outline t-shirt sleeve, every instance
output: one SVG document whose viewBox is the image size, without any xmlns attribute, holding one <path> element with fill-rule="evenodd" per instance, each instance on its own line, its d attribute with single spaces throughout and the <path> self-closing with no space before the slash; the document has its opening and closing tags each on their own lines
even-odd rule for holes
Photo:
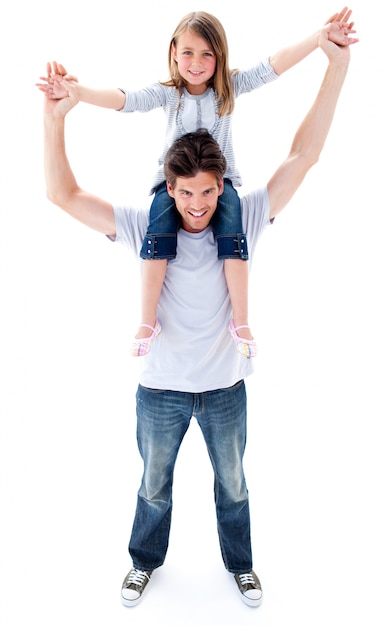
<svg viewBox="0 0 390 626">
<path fill-rule="evenodd" d="M 131 250 L 137 257 L 138 255 L 147 229 L 149 218 L 148 210 L 142 209 L 133 209 L 128 207 L 114 205 L 114 212 L 116 227 L 116 237 L 108 237 L 112 241 L 120 243 Z"/>
<path fill-rule="evenodd" d="M 246 194 L 241 200 L 242 212 L 242 219 L 243 229 L 247 236 L 249 256 L 253 253 L 260 237 L 264 230 L 270 223 L 270 213 L 269 198 L 267 188 L 265 187 Z"/>
</svg>

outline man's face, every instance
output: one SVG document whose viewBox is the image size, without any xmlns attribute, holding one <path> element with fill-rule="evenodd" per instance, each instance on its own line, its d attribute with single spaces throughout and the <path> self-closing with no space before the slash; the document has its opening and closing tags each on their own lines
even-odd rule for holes
<svg viewBox="0 0 390 626">
<path fill-rule="evenodd" d="M 212 217 L 217 207 L 218 198 L 223 192 L 223 179 L 219 183 L 214 174 L 207 172 L 200 172 L 194 177 L 188 178 L 178 177 L 174 189 L 168 181 L 167 188 L 168 193 L 175 201 L 176 207 L 182 218 L 182 226 L 185 231 L 192 233 L 202 232 L 209 224 Z"/>
</svg>

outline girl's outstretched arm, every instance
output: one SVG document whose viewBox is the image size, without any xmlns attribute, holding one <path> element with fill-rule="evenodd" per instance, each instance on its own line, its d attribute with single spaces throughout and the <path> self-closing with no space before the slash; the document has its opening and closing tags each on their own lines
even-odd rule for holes
<svg viewBox="0 0 390 626">
<path fill-rule="evenodd" d="M 63 79 L 73 84 L 77 92 L 78 99 L 83 102 L 97 106 L 118 110 L 122 109 L 125 103 L 125 95 L 120 89 L 96 89 L 87 87 L 79 84 L 78 80 L 74 75 L 69 75 L 63 65 L 55 62 L 47 63 L 47 76 L 39 78 L 44 82 L 37 85 L 40 90 L 44 92 L 47 97 L 53 99 L 61 99 L 68 96 L 68 92 L 64 86 Z"/>
<path fill-rule="evenodd" d="M 300 42 L 284 48 L 270 57 L 270 64 L 278 75 L 283 73 L 301 61 L 318 47 L 320 29 Z M 345 46 L 358 42 L 357 38 L 351 36 L 356 32 L 353 28 L 354 22 L 348 22 L 351 15 L 352 11 L 345 6 L 340 12 L 335 14 L 325 22 L 331 26 L 328 30 L 328 39 L 340 46 Z"/>
</svg>

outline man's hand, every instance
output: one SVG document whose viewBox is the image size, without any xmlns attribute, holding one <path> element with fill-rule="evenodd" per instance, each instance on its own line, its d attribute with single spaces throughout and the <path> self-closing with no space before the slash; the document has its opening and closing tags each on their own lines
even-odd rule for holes
<svg viewBox="0 0 390 626">
<path fill-rule="evenodd" d="M 330 39 L 329 34 L 332 24 L 328 24 L 320 30 L 320 34 L 318 44 L 320 48 L 324 51 L 328 58 L 330 62 L 335 62 L 341 65 L 348 65 L 350 58 L 350 47 L 348 43 L 345 43 L 341 45 L 336 43 Z"/>
<path fill-rule="evenodd" d="M 54 61 L 53 63 L 47 63 L 47 76 L 39 78 L 45 82 L 37 84 L 37 86 L 49 99 L 60 99 L 68 97 L 68 90 L 67 86 L 64 82 L 64 80 L 72 84 L 76 84 L 77 86 L 78 81 L 77 77 L 68 74 L 63 65 Z"/>
<path fill-rule="evenodd" d="M 332 22 L 340 22 L 347 23 L 352 13 L 352 10 L 348 9 L 348 7 L 344 7 L 340 12 L 335 14 L 328 19 L 324 24 L 325 25 Z M 348 26 L 352 29 L 354 24 L 352 21 Z"/>
<path fill-rule="evenodd" d="M 339 46 L 348 46 L 360 41 L 356 38 L 350 36 L 357 32 L 353 30 L 354 22 L 347 23 L 353 11 L 347 8 L 349 7 L 344 7 L 341 12 L 335 14 L 328 19 L 325 24 L 330 27 L 328 31 L 328 39 Z"/>
<path fill-rule="evenodd" d="M 44 115 L 53 118 L 64 118 L 71 109 L 79 102 L 79 98 L 77 84 L 67 80 L 58 78 L 57 82 L 58 84 L 58 89 L 63 95 L 59 98 L 53 96 L 48 93 L 37 85 L 45 93 L 44 104 Z"/>
</svg>

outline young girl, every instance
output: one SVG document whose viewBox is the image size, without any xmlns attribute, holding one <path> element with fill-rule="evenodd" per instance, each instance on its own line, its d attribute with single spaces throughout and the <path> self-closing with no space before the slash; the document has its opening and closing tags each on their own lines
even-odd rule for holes
<svg viewBox="0 0 390 626">
<path fill-rule="evenodd" d="M 235 163 L 232 143 L 231 124 L 235 98 L 274 80 L 317 48 L 319 31 L 301 42 L 284 49 L 247 71 L 230 70 L 228 60 L 228 46 L 225 31 L 217 18 L 203 11 L 187 14 L 180 22 L 174 32 L 169 45 L 169 67 L 170 79 L 166 82 L 159 82 L 137 92 L 130 92 L 123 89 L 96 90 L 79 85 L 75 77 L 69 76 L 62 65 L 53 63 L 54 75 L 48 63 L 48 77 L 44 78 L 46 85 L 40 87 L 52 98 L 65 97 L 67 93 L 58 78 L 77 82 L 80 101 L 125 112 L 148 111 L 161 106 L 164 110 L 167 120 L 165 143 L 151 191 L 155 195 L 150 209 L 150 222 L 140 253 L 143 260 L 141 311 L 142 321 L 132 345 L 132 355 L 141 357 L 149 352 L 154 338 L 162 331 L 157 316 L 157 308 L 168 260 L 175 258 L 178 223 L 177 213 L 172 198 L 168 195 L 163 172 L 164 157 L 172 142 L 180 136 L 201 127 L 207 129 L 219 143 L 227 162 L 227 167 L 224 187 L 212 225 L 217 243 L 219 258 L 224 260 L 224 268 L 233 314 L 229 329 L 238 351 L 247 357 L 256 356 L 257 348 L 248 324 L 248 275 L 247 266 L 248 254 L 246 237 L 242 227 L 240 201 L 235 187 L 242 185 L 240 174 Z M 352 12 L 346 7 L 327 21 L 333 23 L 328 37 L 340 45 L 345 45 L 345 35 L 352 33 L 353 23 L 347 23 Z M 202 207 L 196 206 L 193 215 L 202 214 Z"/>
</svg>

